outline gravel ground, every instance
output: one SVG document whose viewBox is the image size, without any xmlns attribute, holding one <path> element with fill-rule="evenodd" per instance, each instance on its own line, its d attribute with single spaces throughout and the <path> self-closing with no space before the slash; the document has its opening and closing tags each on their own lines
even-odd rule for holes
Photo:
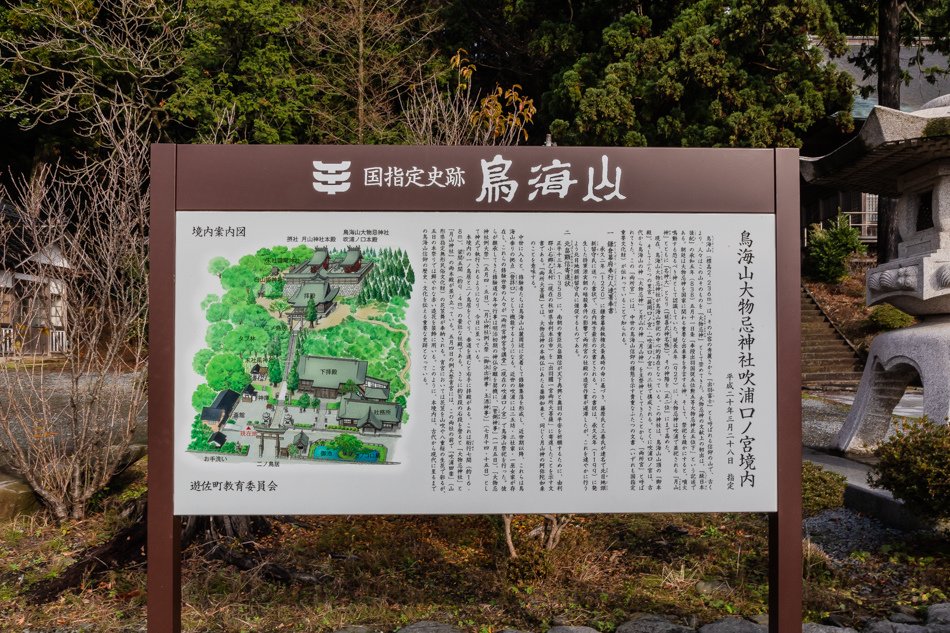
<svg viewBox="0 0 950 633">
<path fill-rule="evenodd" d="M 847 405 L 823 399 L 810 395 L 802 399 L 802 419 L 803 445 L 818 449 L 827 449 L 833 447 L 836 436 L 843 424 L 850 409 Z"/>
<path fill-rule="evenodd" d="M 809 538 L 833 559 L 840 561 L 848 559 L 851 553 L 857 551 L 875 551 L 885 543 L 907 539 L 907 532 L 885 527 L 880 521 L 857 513 L 843 507 L 824 511 L 816 516 L 805 519 L 803 525 L 805 536 Z"/>
</svg>

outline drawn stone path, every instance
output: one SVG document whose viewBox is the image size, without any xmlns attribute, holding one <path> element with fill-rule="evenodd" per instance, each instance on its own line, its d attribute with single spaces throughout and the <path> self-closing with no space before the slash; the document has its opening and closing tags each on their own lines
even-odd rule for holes
<svg viewBox="0 0 950 633">
<path fill-rule="evenodd" d="M 292 363 L 294 359 L 297 335 L 301 327 L 299 323 L 295 328 L 291 330 L 288 348 L 287 359 L 285 363 L 280 391 L 277 398 L 279 405 L 285 401 L 287 390 L 287 381 Z"/>
</svg>

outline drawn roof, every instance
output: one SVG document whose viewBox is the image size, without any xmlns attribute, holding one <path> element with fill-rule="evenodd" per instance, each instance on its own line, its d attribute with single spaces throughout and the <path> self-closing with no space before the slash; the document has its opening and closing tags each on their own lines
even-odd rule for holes
<svg viewBox="0 0 950 633">
<path fill-rule="evenodd" d="M 328 250 L 324 247 L 320 247 L 315 250 L 313 255 L 307 265 L 312 266 L 321 266 L 328 257 Z"/>
<path fill-rule="evenodd" d="M 362 360 L 352 359 L 302 355 L 298 364 L 298 375 L 300 380 L 310 380 L 316 388 L 336 389 L 342 384 L 350 380 L 359 385 L 363 384 L 366 378 L 367 362 Z"/>
<path fill-rule="evenodd" d="M 203 422 L 207 421 L 216 423 L 221 421 L 226 416 L 227 412 L 220 408 L 214 407 L 203 407 L 201 413 L 201 421 Z"/>
<path fill-rule="evenodd" d="M 290 303 L 295 307 L 305 307 L 311 296 L 316 304 L 324 303 L 334 300 L 340 290 L 337 288 L 332 288 L 328 282 L 324 281 L 316 281 L 303 284 L 297 292 L 290 299 Z"/>
<path fill-rule="evenodd" d="M 350 247 L 347 251 L 345 257 L 342 262 L 342 267 L 351 266 L 355 264 L 361 257 L 361 251 L 359 247 Z"/>
<path fill-rule="evenodd" d="M 240 399 L 240 395 L 234 391 L 229 389 L 220 392 L 215 399 L 210 408 L 220 409 L 224 410 L 229 416 Z"/>
<path fill-rule="evenodd" d="M 402 406 L 396 403 L 387 402 L 383 403 L 366 401 L 358 398 L 347 396 L 342 399 L 337 419 L 354 420 L 358 426 L 362 427 L 368 423 L 376 429 L 381 431 L 383 423 L 396 424 L 401 423 L 402 415 Z"/>
<path fill-rule="evenodd" d="M 222 446 L 227 442 L 227 438 L 225 434 L 219 431 L 212 434 L 209 438 L 208 444 L 213 444 L 220 448 Z"/>
<path fill-rule="evenodd" d="M 364 388 L 364 398 L 368 399 L 383 400 L 387 400 L 389 396 L 390 392 L 388 388 L 370 387 L 368 386 Z"/>
</svg>

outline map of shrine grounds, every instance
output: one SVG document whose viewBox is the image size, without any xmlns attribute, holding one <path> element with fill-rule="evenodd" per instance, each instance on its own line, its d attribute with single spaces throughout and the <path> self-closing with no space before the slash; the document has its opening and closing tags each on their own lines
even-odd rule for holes
<svg viewBox="0 0 950 633">
<path fill-rule="evenodd" d="M 500 503 L 520 512 L 640 510 L 672 512 L 686 503 L 696 509 L 768 511 L 775 503 L 775 227 L 771 214 L 678 214 L 359 212 L 190 212 L 178 215 L 176 246 L 175 501 L 177 514 L 233 513 L 236 504 L 249 514 L 471 512 Z"/>
</svg>

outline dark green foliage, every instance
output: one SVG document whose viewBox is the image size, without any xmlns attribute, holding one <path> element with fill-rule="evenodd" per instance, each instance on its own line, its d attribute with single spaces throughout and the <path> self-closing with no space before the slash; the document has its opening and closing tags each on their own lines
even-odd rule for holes
<svg viewBox="0 0 950 633">
<path fill-rule="evenodd" d="M 313 297 L 310 297 L 305 308 L 305 313 L 304 318 L 309 322 L 312 328 L 317 318 L 317 314 L 316 305 Z"/>
<path fill-rule="evenodd" d="M 328 443 L 328 446 L 336 449 L 343 455 L 353 456 L 362 450 L 364 446 L 363 442 L 358 438 L 349 434 L 344 433 L 338 435 Z"/>
<path fill-rule="evenodd" d="M 827 282 L 836 283 L 844 279 L 849 274 L 848 261 L 852 253 L 864 254 L 867 247 L 860 241 L 858 230 L 852 227 L 847 215 L 841 214 L 829 222 L 829 227 L 825 228 L 819 224 L 812 225 L 808 234 L 808 245 L 806 251 L 806 264 L 808 273 L 816 279 Z"/>
<path fill-rule="evenodd" d="M 261 143 L 287 143 L 309 139 L 309 104 L 315 96 L 313 85 L 314 68 L 302 69 L 294 53 L 298 46 L 293 37 L 301 27 L 302 10 L 299 5 L 281 0 L 193 0 L 187 4 L 195 20 L 195 27 L 191 29 L 184 53 L 183 65 L 174 91 L 165 103 L 165 110 L 175 122 L 177 132 L 192 139 Z M 224 139 L 216 137 L 220 121 L 230 119 L 230 135 Z"/>
<path fill-rule="evenodd" d="M 297 405 L 302 408 L 305 409 L 311 406 L 311 399 L 309 393 L 303 393 L 297 401 Z M 299 382 L 299 376 L 298 379 Z"/>
<path fill-rule="evenodd" d="M 269 361 L 268 374 L 268 380 L 274 385 L 279 384 L 283 379 L 281 367 L 278 358 L 273 358 Z"/>
<path fill-rule="evenodd" d="M 230 353 L 220 353 L 211 359 L 207 366 L 205 375 L 209 386 L 216 391 L 228 389 L 240 392 L 250 383 L 250 378 L 241 360 L 237 355 Z"/>
<path fill-rule="evenodd" d="M 826 470 L 820 466 L 805 460 L 802 465 L 802 490 L 803 516 L 807 518 L 818 514 L 824 510 L 843 506 L 846 479 L 844 476 Z"/>
<path fill-rule="evenodd" d="M 374 266 L 363 283 L 361 290 L 356 299 L 357 305 L 363 305 L 376 301 L 387 303 L 396 297 L 410 298 L 415 277 L 407 254 L 401 249 L 394 249 L 385 248 L 378 251 L 374 249 L 368 249 L 363 253 L 364 259 L 374 262 Z"/>
<path fill-rule="evenodd" d="M 291 366 L 287 379 L 287 386 L 288 390 L 292 391 L 296 391 L 299 386 L 299 376 L 296 361 Z"/>
<path fill-rule="evenodd" d="M 823 0 L 777 3 L 760 0 L 700 0 L 684 6 L 667 20 L 663 10 L 632 8 L 603 29 L 599 46 L 580 56 L 555 79 L 545 107 L 557 117 L 550 126 L 556 141 L 571 145 L 680 146 L 799 146 L 802 135 L 813 125 L 834 112 L 851 110 L 851 79 L 835 68 L 809 38 L 818 38 L 836 54 L 844 53 L 844 42 Z M 846 113 L 837 120 L 842 127 L 850 128 L 850 118 Z"/>
<path fill-rule="evenodd" d="M 877 452 L 879 462 L 868 476 L 868 482 L 874 487 L 890 490 L 895 497 L 906 502 L 910 508 L 923 516 L 938 519 L 950 519 L 950 427 L 946 424 L 937 424 L 925 417 L 918 420 L 906 419 L 899 425 L 893 436 L 881 444 Z"/>
<path fill-rule="evenodd" d="M 914 317 L 889 304 L 881 304 L 873 308 L 868 320 L 880 330 L 891 330 L 911 326 L 915 321 Z"/>
</svg>

